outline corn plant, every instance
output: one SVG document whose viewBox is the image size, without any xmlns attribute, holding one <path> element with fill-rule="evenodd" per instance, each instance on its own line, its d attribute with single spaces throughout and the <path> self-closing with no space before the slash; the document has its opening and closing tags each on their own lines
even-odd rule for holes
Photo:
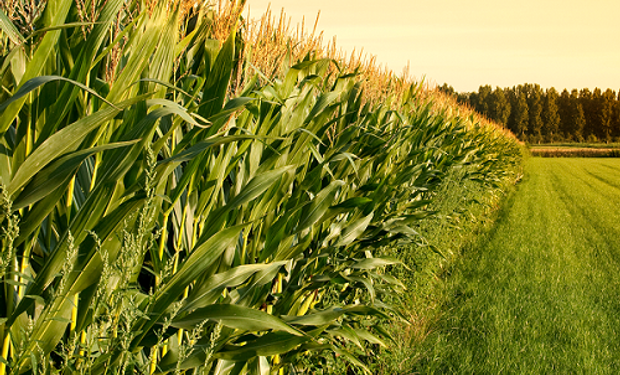
<svg viewBox="0 0 620 375">
<path fill-rule="evenodd" d="M 414 243 L 419 239 L 412 224 L 431 213 L 426 207 L 446 170 L 467 164 L 481 178 L 501 178 L 497 160 L 511 153 L 512 141 L 490 128 L 479 128 L 472 119 L 434 112 L 432 101 L 422 100 L 419 85 L 411 84 L 405 91 L 375 104 L 366 100 L 360 71 L 330 59 L 303 59 L 270 80 L 245 60 L 243 30 L 233 25 L 224 38 L 216 39 L 216 14 L 208 6 L 189 9 L 182 4 L 132 0 L 91 1 L 48 0 L 26 29 L 4 13 L 0 13 L 3 53 L 0 61 L 3 90 L 0 95 L 0 182 L 2 189 L 2 240 L 0 313 L 1 373 L 159 373 L 250 374 L 303 371 L 299 364 L 328 353 L 345 359 L 352 366 L 369 371 L 355 351 L 390 344 L 381 322 L 401 316 L 384 298 L 403 289 L 402 283 L 385 272 L 385 266 L 398 264 L 398 260 L 381 256 L 382 247 Z M 231 12 L 238 15 L 243 4 L 231 3 Z"/>
</svg>

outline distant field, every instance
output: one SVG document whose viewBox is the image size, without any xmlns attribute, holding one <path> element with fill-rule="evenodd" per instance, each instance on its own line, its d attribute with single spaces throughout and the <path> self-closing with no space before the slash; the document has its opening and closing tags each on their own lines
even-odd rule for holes
<svg viewBox="0 0 620 375">
<path fill-rule="evenodd" d="M 537 149 L 552 148 L 550 149 L 559 148 L 572 148 L 581 149 L 585 148 L 596 149 L 620 149 L 620 143 L 551 143 L 547 144 L 532 145 L 530 147 L 533 149 Z"/>
<path fill-rule="evenodd" d="M 456 265 L 447 281 L 444 314 L 435 332 L 427 340 L 415 373 L 440 374 L 620 374 L 620 301 L 620 209 L 620 159 L 553 159 L 533 158 L 528 161 L 525 178 L 506 206 L 495 228 Z"/>
<path fill-rule="evenodd" d="M 556 144 L 551 144 L 531 145 L 530 150 L 533 156 L 548 157 L 620 157 L 620 143 L 611 143 L 607 144 L 603 143 L 558 143 Z"/>
</svg>

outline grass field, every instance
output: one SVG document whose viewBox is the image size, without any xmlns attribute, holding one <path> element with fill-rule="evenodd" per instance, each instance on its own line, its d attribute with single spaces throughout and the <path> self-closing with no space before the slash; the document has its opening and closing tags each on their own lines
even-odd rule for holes
<svg viewBox="0 0 620 375">
<path fill-rule="evenodd" d="M 620 372 L 620 304 L 618 297 L 620 290 L 620 211 L 620 159 L 553 159 L 531 158 L 526 165 L 526 177 L 507 203 L 495 228 L 463 256 L 460 263 L 454 265 L 446 281 L 444 314 L 435 330 L 423 345 L 425 349 L 415 371 L 427 374 L 457 373 L 462 374 L 616 374 Z"/>
</svg>

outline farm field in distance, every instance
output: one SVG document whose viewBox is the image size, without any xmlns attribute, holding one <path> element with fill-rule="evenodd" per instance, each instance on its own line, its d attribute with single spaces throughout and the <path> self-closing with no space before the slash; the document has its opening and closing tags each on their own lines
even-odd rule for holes
<svg viewBox="0 0 620 375">
<path fill-rule="evenodd" d="M 578 149 L 620 149 L 620 143 L 548 143 L 546 144 L 541 144 L 531 145 L 531 149 L 556 149 L 560 148 L 563 149 L 567 148 Z"/>
<path fill-rule="evenodd" d="M 424 358 L 416 364 L 418 373 L 460 373 L 545 374 L 554 373 L 617 374 L 620 369 L 620 344 L 617 339 L 620 328 L 620 303 L 617 297 L 620 291 L 620 211 L 620 159 L 574 158 L 531 158 L 526 164 L 526 176 L 505 206 L 495 228 L 474 245 L 453 268 L 445 287 L 446 299 L 445 312 L 435 332 L 426 340 Z"/>
<path fill-rule="evenodd" d="M 551 143 L 549 144 L 538 144 L 530 146 L 530 150 L 533 156 L 550 157 L 620 157 L 620 143 Z"/>
</svg>

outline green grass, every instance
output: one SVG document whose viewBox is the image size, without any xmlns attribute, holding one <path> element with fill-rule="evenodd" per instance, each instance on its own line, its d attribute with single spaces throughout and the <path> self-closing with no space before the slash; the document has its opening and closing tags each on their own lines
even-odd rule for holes
<svg viewBox="0 0 620 375">
<path fill-rule="evenodd" d="M 443 290 L 445 301 L 443 318 L 423 345 L 416 370 L 420 373 L 501 374 L 617 374 L 620 370 L 620 306 L 618 299 L 620 288 L 620 211 L 620 162 L 616 159 L 551 159 L 531 158 L 526 166 L 526 177 L 500 214 L 497 226 L 455 264 Z"/>
<path fill-rule="evenodd" d="M 429 208 L 437 213 L 421 221 L 415 228 L 425 246 L 414 246 L 392 249 L 392 254 L 400 259 L 409 268 L 397 267 L 390 270 L 391 274 L 401 280 L 407 288 L 407 293 L 398 297 L 398 303 L 409 323 L 395 322 L 388 328 L 394 339 L 394 345 L 381 352 L 375 359 L 372 371 L 377 375 L 411 374 L 415 365 L 425 353 L 420 350 L 420 345 L 434 328 L 441 313 L 441 305 L 445 300 L 444 296 L 438 292 L 438 285 L 442 285 L 442 276 L 451 264 L 460 258 L 464 249 L 492 227 L 498 215 L 498 208 L 506 197 L 506 192 L 513 191 L 515 182 L 522 174 L 521 165 L 505 166 L 506 172 L 512 173 L 512 178 L 508 178 L 500 184 L 495 184 L 490 181 L 470 178 L 466 169 L 458 168 L 452 170 L 445 178 L 438 190 L 436 199 L 431 203 Z"/>
</svg>

